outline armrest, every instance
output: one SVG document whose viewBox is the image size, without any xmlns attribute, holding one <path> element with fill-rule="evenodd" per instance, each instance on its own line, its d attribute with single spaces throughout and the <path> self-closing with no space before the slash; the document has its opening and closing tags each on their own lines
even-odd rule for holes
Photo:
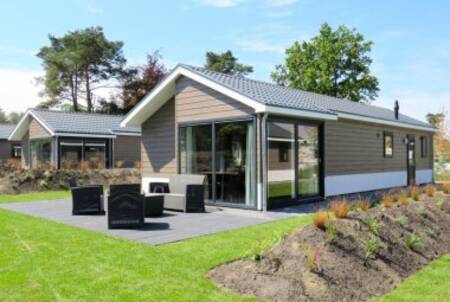
<svg viewBox="0 0 450 302">
<path fill-rule="evenodd" d="M 192 197 L 196 198 L 200 197 L 203 198 L 204 196 L 204 185 L 190 184 L 188 185 L 186 185 L 186 198 Z"/>
</svg>

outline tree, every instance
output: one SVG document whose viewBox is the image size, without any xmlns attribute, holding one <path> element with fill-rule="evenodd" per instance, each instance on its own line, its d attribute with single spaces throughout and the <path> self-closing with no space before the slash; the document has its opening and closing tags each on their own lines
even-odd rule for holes
<svg viewBox="0 0 450 302">
<path fill-rule="evenodd" d="M 225 73 L 228 74 L 244 76 L 252 72 L 253 72 L 253 67 L 249 65 L 245 65 L 238 63 L 238 59 L 234 56 L 230 50 L 223 53 L 206 52 L 206 64 L 203 66 L 208 70 Z"/>
<path fill-rule="evenodd" d="M 122 88 L 122 106 L 124 112 L 128 112 L 150 91 L 162 80 L 167 73 L 167 69 L 161 61 L 162 57 L 158 51 L 156 51 L 147 55 L 147 61 L 145 65 L 134 68 L 128 68 L 124 74 Z"/>
<path fill-rule="evenodd" d="M 9 121 L 3 109 L 1 107 L 0 109 L 0 123 L 9 123 Z"/>
<path fill-rule="evenodd" d="M 426 116 L 426 118 L 429 124 L 430 124 L 436 128 L 439 129 L 442 123 L 444 122 L 445 118 L 446 117 L 444 112 L 439 112 L 441 113 L 432 114 L 434 113 L 428 113 Z"/>
<path fill-rule="evenodd" d="M 371 59 L 368 55 L 371 50 L 372 41 L 365 41 L 363 36 L 354 29 L 350 30 L 345 26 L 339 26 L 335 31 L 326 23 L 321 26 L 320 33 L 309 41 L 296 42 L 286 50 L 285 64 L 277 65 L 275 70 L 271 75 L 272 79 L 278 84 L 346 99 L 358 102 L 374 100 L 379 90 L 377 78 L 371 74 L 370 69 Z"/>
<path fill-rule="evenodd" d="M 10 112 L 8 115 L 8 121 L 13 124 L 17 124 L 23 116 L 25 114 L 22 112 Z"/>
<path fill-rule="evenodd" d="M 445 111 L 435 114 L 431 113 L 427 114 L 426 118 L 430 124 L 437 128 L 437 131 L 434 136 L 434 147 L 435 157 L 439 159 L 439 158 L 444 159 L 450 161 L 450 129 L 449 122 L 447 118 L 447 113 Z"/>
<path fill-rule="evenodd" d="M 82 99 L 86 101 L 87 111 L 91 112 L 94 107 L 95 90 L 111 87 L 111 82 L 118 79 L 123 73 L 124 66 L 126 62 L 122 52 L 123 43 L 119 41 L 109 41 L 105 36 L 101 27 L 90 27 L 85 29 L 73 31 L 59 38 L 51 35 L 49 36 L 50 46 L 46 46 L 41 48 L 37 56 L 43 60 L 43 65 L 45 72 L 43 80 L 45 87 L 44 93 L 50 98 L 44 105 L 53 106 L 67 100 L 71 102 L 74 110 L 79 111 L 79 100 Z"/>
</svg>

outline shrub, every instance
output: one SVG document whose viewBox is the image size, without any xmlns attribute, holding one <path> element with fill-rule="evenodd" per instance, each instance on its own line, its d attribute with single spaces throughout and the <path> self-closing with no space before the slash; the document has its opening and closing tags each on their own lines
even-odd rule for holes
<svg viewBox="0 0 450 302">
<path fill-rule="evenodd" d="M 369 231 L 376 235 L 378 234 L 378 230 L 380 226 L 379 222 L 374 218 L 373 217 L 369 217 L 364 223 L 367 227 Z"/>
<path fill-rule="evenodd" d="M 400 191 L 397 195 L 397 200 L 399 204 L 404 205 L 408 205 L 409 203 L 406 193 L 404 191 Z"/>
<path fill-rule="evenodd" d="M 380 246 L 378 239 L 374 238 L 364 241 L 365 253 L 365 259 L 366 261 L 371 257 L 379 250 Z"/>
<path fill-rule="evenodd" d="M 369 200 L 365 199 L 363 200 L 361 200 L 357 202 L 357 208 L 361 211 L 366 212 L 370 208 L 371 204 Z"/>
<path fill-rule="evenodd" d="M 443 183 L 442 189 L 445 194 L 450 194 L 450 183 L 445 183 L 444 185 Z"/>
<path fill-rule="evenodd" d="M 391 195 L 387 194 L 386 193 L 383 197 L 382 201 L 382 205 L 386 208 L 391 208 L 393 205 L 394 201 Z"/>
<path fill-rule="evenodd" d="M 420 196 L 421 192 L 420 188 L 416 186 L 412 186 L 411 188 L 410 186 L 409 192 L 410 196 L 414 201 L 418 201 L 420 200 Z"/>
<path fill-rule="evenodd" d="M 122 160 L 117 160 L 115 163 L 115 167 L 118 168 L 122 168 L 124 165 L 124 161 Z"/>
<path fill-rule="evenodd" d="M 430 184 L 425 187 L 425 192 L 428 197 L 433 197 L 435 193 L 436 189 L 433 185 Z"/>
<path fill-rule="evenodd" d="M 82 161 L 80 164 L 80 169 L 82 172 L 86 172 L 90 170 L 90 166 L 89 162 L 85 161 Z"/>
<path fill-rule="evenodd" d="M 313 217 L 313 222 L 315 226 L 322 230 L 324 230 L 326 229 L 326 225 L 329 219 L 328 213 L 324 211 L 319 211 L 315 213 Z"/>
<path fill-rule="evenodd" d="M 327 226 L 326 233 L 327 231 L 327 236 L 329 241 L 333 241 L 335 239 L 337 231 L 336 226 L 336 224 L 332 221 L 328 221 Z"/>
<path fill-rule="evenodd" d="M 411 249 L 411 250 L 415 250 L 421 246 L 422 244 L 420 239 L 416 234 L 412 233 L 405 235 L 404 241 L 407 247 Z"/>
<path fill-rule="evenodd" d="M 350 206 L 348 202 L 344 199 L 340 201 L 335 201 L 331 202 L 330 207 L 330 209 L 333 213 L 336 218 L 342 219 L 347 217 L 350 210 Z"/>
<path fill-rule="evenodd" d="M 142 166 L 141 161 L 134 161 L 134 165 L 133 165 L 135 169 L 139 169 L 140 170 Z"/>
</svg>

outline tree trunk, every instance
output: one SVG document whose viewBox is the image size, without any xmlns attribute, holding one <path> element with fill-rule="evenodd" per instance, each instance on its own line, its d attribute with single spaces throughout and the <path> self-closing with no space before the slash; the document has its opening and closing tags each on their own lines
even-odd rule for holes
<svg viewBox="0 0 450 302">
<path fill-rule="evenodd" d="M 87 110 L 88 112 L 92 112 L 93 107 L 92 102 L 92 96 L 90 86 L 90 80 L 88 71 L 86 68 L 85 73 L 86 71 L 85 82 L 86 94 Z"/>
<path fill-rule="evenodd" d="M 77 73 L 74 74 L 76 75 L 72 75 L 70 83 L 71 94 L 72 98 L 73 109 L 76 113 L 78 111 L 78 107 L 77 92 L 78 86 L 77 84 L 78 80 Z"/>
</svg>

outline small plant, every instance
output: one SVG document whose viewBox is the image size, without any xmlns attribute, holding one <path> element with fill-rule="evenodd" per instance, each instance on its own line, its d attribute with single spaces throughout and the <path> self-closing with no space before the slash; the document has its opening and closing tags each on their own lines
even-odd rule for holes
<svg viewBox="0 0 450 302">
<path fill-rule="evenodd" d="M 440 199 L 436 201 L 436 206 L 440 209 L 442 209 L 445 203 L 445 199 L 444 201 L 441 197 Z"/>
<path fill-rule="evenodd" d="M 330 209 L 333 213 L 336 218 L 342 219 L 347 217 L 350 210 L 350 206 L 348 202 L 344 199 L 340 201 L 335 201 L 331 202 L 330 207 Z"/>
<path fill-rule="evenodd" d="M 393 206 L 394 202 L 394 201 L 391 195 L 387 194 L 386 193 L 383 197 L 382 201 L 382 205 L 386 208 L 391 208 Z"/>
<path fill-rule="evenodd" d="M 263 253 L 265 248 L 265 244 L 264 242 L 260 242 L 253 247 L 252 255 L 252 259 L 256 261 L 258 261 L 262 260 L 263 256 Z"/>
<path fill-rule="evenodd" d="M 425 218 L 426 216 L 426 211 L 424 207 L 420 206 L 416 208 L 416 213 L 420 216 Z"/>
<path fill-rule="evenodd" d="M 436 190 L 435 186 L 434 186 L 430 184 L 426 186 L 424 190 L 425 190 L 426 195 L 429 197 L 433 197 L 436 191 Z"/>
<path fill-rule="evenodd" d="M 409 222 L 407 217 L 402 215 L 400 216 L 395 218 L 394 220 L 403 227 L 405 227 Z"/>
<path fill-rule="evenodd" d="M 450 195 L 450 183 L 445 183 L 444 185 L 443 183 L 442 189 L 444 193 L 448 195 L 449 193 Z"/>
<path fill-rule="evenodd" d="M 308 267 L 310 271 L 319 271 L 320 269 L 320 258 L 323 251 L 323 246 L 314 248 L 310 245 L 307 245 L 305 249 L 305 253 L 307 264 Z"/>
<path fill-rule="evenodd" d="M 375 218 L 371 217 L 369 217 L 364 223 L 367 227 L 369 231 L 376 235 L 378 235 L 378 231 L 380 226 L 380 224 Z"/>
<path fill-rule="evenodd" d="M 434 231 L 430 228 L 428 227 L 427 226 L 424 230 L 426 234 L 430 237 L 434 237 L 435 235 Z"/>
<path fill-rule="evenodd" d="M 365 253 L 365 259 L 366 261 L 374 255 L 379 250 L 380 246 L 379 240 L 375 238 L 373 238 L 366 241 L 364 241 Z"/>
<path fill-rule="evenodd" d="M 415 250 L 421 246 L 422 244 L 420 239 L 416 234 L 412 233 L 405 235 L 404 241 L 407 247 L 411 249 L 411 250 Z"/>
<path fill-rule="evenodd" d="M 371 204 L 369 200 L 365 199 L 363 200 L 361 200 L 357 202 L 357 209 L 359 209 L 359 210 L 364 212 L 368 211 L 369 207 L 370 209 Z"/>
<path fill-rule="evenodd" d="M 315 213 L 313 217 L 313 222 L 315 226 L 322 230 L 325 230 L 326 228 L 327 223 L 329 219 L 329 216 L 327 212 L 323 211 L 319 211 Z"/>
<path fill-rule="evenodd" d="M 412 186 L 411 188 L 410 186 L 409 193 L 410 197 L 415 201 L 419 201 L 420 200 L 420 196 L 421 192 L 420 188 L 416 186 Z"/>
<path fill-rule="evenodd" d="M 124 161 L 122 160 L 119 160 L 115 161 L 115 167 L 119 169 L 123 167 L 124 165 Z"/>
<path fill-rule="evenodd" d="M 335 239 L 337 232 L 336 226 L 335 222 L 332 221 L 328 221 L 326 229 L 327 235 L 329 241 L 333 241 Z"/>
<path fill-rule="evenodd" d="M 397 200 L 399 204 L 404 205 L 408 205 L 409 203 L 406 193 L 404 191 L 400 191 L 397 195 Z"/>
</svg>

